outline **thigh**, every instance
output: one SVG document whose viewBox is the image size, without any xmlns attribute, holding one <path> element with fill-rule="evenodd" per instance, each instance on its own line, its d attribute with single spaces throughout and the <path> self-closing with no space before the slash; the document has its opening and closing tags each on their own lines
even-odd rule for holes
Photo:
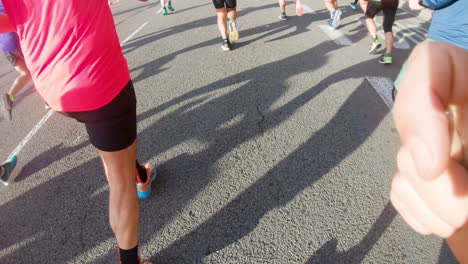
<svg viewBox="0 0 468 264">
<path fill-rule="evenodd" d="M 366 8 L 365 16 L 369 18 L 374 18 L 382 9 L 381 2 L 379 1 L 368 1 L 367 10 Z"/>
<path fill-rule="evenodd" d="M 216 9 L 225 8 L 225 0 L 213 0 L 213 3 Z"/>
<path fill-rule="evenodd" d="M 236 8 L 237 4 L 237 1 L 235 0 L 225 0 L 226 5 L 226 9 L 227 8 L 231 9 Z"/>
<path fill-rule="evenodd" d="M 82 112 L 67 112 L 62 114 L 71 117 L 84 124 L 92 144 L 99 150 L 109 152 L 119 151 L 128 148 L 136 139 L 137 130 L 136 109 L 136 101 L 135 92 L 131 80 L 114 99 L 110 103 L 103 107 L 95 110 Z"/>
</svg>

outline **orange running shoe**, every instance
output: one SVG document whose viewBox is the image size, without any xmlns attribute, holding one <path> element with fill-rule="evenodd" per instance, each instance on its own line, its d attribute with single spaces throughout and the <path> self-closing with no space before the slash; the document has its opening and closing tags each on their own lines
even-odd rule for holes
<svg viewBox="0 0 468 264">
<path fill-rule="evenodd" d="M 146 182 L 142 182 L 140 178 L 138 170 L 136 170 L 137 176 L 137 190 L 138 198 L 140 199 L 144 199 L 150 197 L 151 193 L 151 184 L 156 178 L 157 173 L 157 169 L 155 168 L 154 164 L 149 163 L 145 165 L 144 166 L 145 170 L 146 168 L 147 178 Z"/>
</svg>

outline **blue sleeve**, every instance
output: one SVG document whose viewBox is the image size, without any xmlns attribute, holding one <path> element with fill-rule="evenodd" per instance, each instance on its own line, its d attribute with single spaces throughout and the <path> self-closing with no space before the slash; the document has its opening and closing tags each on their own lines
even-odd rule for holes
<svg viewBox="0 0 468 264">
<path fill-rule="evenodd" d="M 422 0 L 423 5 L 428 8 L 435 10 L 443 8 L 459 0 Z"/>
</svg>

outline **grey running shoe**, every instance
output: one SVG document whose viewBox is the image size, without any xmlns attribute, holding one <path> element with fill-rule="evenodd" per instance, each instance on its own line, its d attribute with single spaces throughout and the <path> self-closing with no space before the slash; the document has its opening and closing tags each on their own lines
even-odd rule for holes
<svg viewBox="0 0 468 264">
<path fill-rule="evenodd" d="M 279 19 L 284 21 L 288 19 L 287 15 L 284 13 L 283 13 L 278 17 Z"/>
<path fill-rule="evenodd" d="M 224 40 L 222 44 L 221 45 L 222 50 L 224 51 L 228 51 L 232 50 L 232 47 L 229 41 L 230 40 Z"/>
</svg>

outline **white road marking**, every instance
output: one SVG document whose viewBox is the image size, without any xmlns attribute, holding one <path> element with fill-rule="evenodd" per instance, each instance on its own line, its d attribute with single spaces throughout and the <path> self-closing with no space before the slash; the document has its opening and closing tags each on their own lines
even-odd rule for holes
<svg viewBox="0 0 468 264">
<path fill-rule="evenodd" d="M 122 42 L 120 45 L 122 46 L 123 45 L 127 42 L 141 30 L 150 22 L 146 22 L 143 24 L 131 34 L 123 41 Z"/>
<path fill-rule="evenodd" d="M 9 160 L 14 156 L 18 154 L 21 150 L 37 132 L 46 122 L 52 115 L 54 112 L 51 108 L 46 114 L 46 115 L 42 117 L 42 118 L 33 128 L 27 135 L 17 146 L 9 156 L 8 159 Z"/>
<path fill-rule="evenodd" d="M 390 78 L 380 77 L 374 77 L 366 76 L 366 78 L 372 86 L 377 92 L 388 107 L 391 110 L 393 107 L 392 92 L 393 86 L 393 82 Z"/>
<path fill-rule="evenodd" d="M 423 35 L 419 35 L 417 31 L 412 28 L 410 28 L 406 27 L 402 24 L 395 23 L 394 26 L 400 30 L 395 34 L 399 34 L 402 35 L 413 42 L 413 43 L 417 44 L 425 40 L 425 36 Z M 402 34 L 403 31 L 407 31 L 403 33 Z"/>
<path fill-rule="evenodd" d="M 46 122 L 52 115 L 55 112 L 51 109 L 41 119 L 26 136 L 9 155 L 7 161 L 11 159 L 13 156 L 17 155 L 31 139 L 37 132 Z M 123 41 L 122 40 L 121 46 L 131 39 L 134 36 L 150 22 L 146 22 L 143 24 L 131 34 Z"/>
<path fill-rule="evenodd" d="M 305 12 L 311 14 L 315 14 L 316 12 L 316 11 L 312 9 L 312 8 L 305 4 L 302 4 L 303 8 Z"/>
<path fill-rule="evenodd" d="M 326 34 L 327 34 L 329 38 L 333 40 L 336 44 L 343 46 L 349 46 L 353 44 L 353 43 L 351 40 L 338 30 L 331 29 L 328 25 L 319 25 L 320 29 Z"/>
<path fill-rule="evenodd" d="M 406 41 L 404 37 L 401 37 L 399 36 L 397 31 L 394 32 L 395 39 L 394 44 L 393 46 L 398 49 L 408 49 L 410 48 L 410 44 Z M 376 24 L 378 28 L 377 32 L 378 36 L 382 39 L 385 39 L 385 34 L 382 29 L 382 25 L 380 23 L 376 23 Z M 365 26 L 366 26 L 366 24 L 365 19 L 361 17 L 356 19 L 357 20 L 362 24 Z"/>
</svg>

